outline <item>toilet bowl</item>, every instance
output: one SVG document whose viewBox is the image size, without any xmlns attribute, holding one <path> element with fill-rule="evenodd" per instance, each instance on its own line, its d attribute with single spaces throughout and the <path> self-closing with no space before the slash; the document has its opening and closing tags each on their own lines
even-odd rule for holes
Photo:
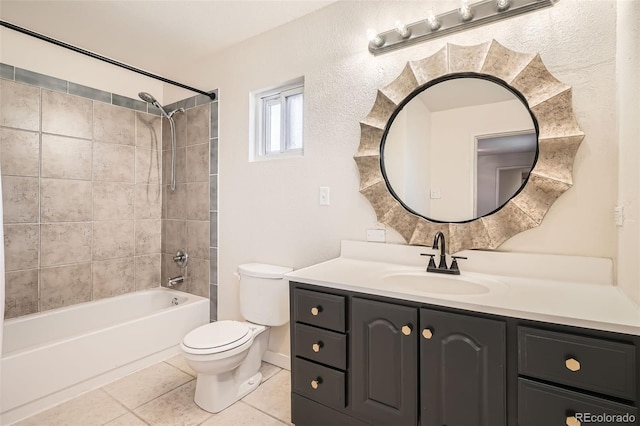
<svg viewBox="0 0 640 426">
<path fill-rule="evenodd" d="M 181 342 L 182 354 L 188 364 L 197 374 L 196 388 L 194 400 L 199 407 L 213 413 L 219 412 L 257 388 L 263 377 L 259 371 L 263 357 L 268 347 L 269 333 L 269 326 L 278 326 L 286 324 L 289 319 L 288 294 L 288 281 L 283 277 L 284 273 L 290 272 L 292 268 L 253 263 L 239 266 L 238 270 L 240 277 L 240 305 L 242 314 L 247 322 L 227 320 L 215 322 L 198 327 L 187 334 Z"/>
</svg>

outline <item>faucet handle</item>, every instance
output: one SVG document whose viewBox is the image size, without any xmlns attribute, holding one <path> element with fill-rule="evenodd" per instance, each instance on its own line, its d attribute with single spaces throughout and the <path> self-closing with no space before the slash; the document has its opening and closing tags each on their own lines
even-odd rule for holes
<svg viewBox="0 0 640 426">
<path fill-rule="evenodd" d="M 421 253 L 421 256 L 430 256 L 429 262 L 427 267 L 427 271 L 431 270 L 436 268 L 435 261 L 434 256 L 435 258 L 435 254 L 425 253 Z"/>
<path fill-rule="evenodd" d="M 465 260 L 468 258 L 464 256 L 451 256 L 452 258 L 452 262 L 450 268 L 450 270 L 455 271 L 457 272 L 454 274 L 459 274 L 460 272 L 457 261 L 457 259 L 461 259 Z"/>
</svg>

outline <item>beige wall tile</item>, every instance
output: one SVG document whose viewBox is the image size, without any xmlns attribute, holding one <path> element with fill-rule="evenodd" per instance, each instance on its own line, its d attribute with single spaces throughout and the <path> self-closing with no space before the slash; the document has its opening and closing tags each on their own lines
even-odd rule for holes
<svg viewBox="0 0 640 426">
<path fill-rule="evenodd" d="M 209 180 L 209 163 L 210 159 L 209 152 L 209 142 L 205 144 L 196 145 L 187 147 L 186 171 L 186 182 L 201 182 Z"/>
<path fill-rule="evenodd" d="M 193 221 L 189 220 L 186 221 L 187 241 L 187 251 L 192 258 L 209 259 L 210 253 L 209 254 L 210 238 L 210 225 L 209 221 Z"/>
<path fill-rule="evenodd" d="M 131 258 L 124 258 L 93 262 L 93 294 L 94 300 L 126 293 L 134 291 L 135 285 L 135 265 Z"/>
<path fill-rule="evenodd" d="M 38 221 L 38 199 L 39 195 L 38 186 L 38 177 L 31 177 L 4 176 L 2 180 L 3 214 L 4 223 L 34 223 Z"/>
<path fill-rule="evenodd" d="M 210 135 L 210 104 L 206 104 L 187 110 L 187 145 L 195 145 L 209 143 Z"/>
<path fill-rule="evenodd" d="M 189 293 L 208 298 L 210 286 L 209 279 L 209 261 L 190 257 L 187 269 L 187 290 Z"/>
<path fill-rule="evenodd" d="M 127 145 L 135 145 L 135 111 L 129 109 L 100 102 L 94 102 L 93 108 L 94 117 L 93 124 L 94 140 L 100 142 Z"/>
<path fill-rule="evenodd" d="M 152 288 L 159 287 L 161 283 L 161 266 L 162 268 L 161 254 L 152 254 L 154 255 L 136 256 L 135 259 L 135 291 Z"/>
<path fill-rule="evenodd" d="M 41 223 L 56 222 L 77 222 L 90 221 L 92 217 L 92 185 L 90 181 L 69 180 L 57 179 L 41 179 Z"/>
<path fill-rule="evenodd" d="M 175 173 L 177 183 L 184 183 L 186 180 L 186 148 L 182 147 L 183 148 L 177 148 L 176 152 L 176 156 Z M 163 183 L 168 185 L 171 181 L 171 150 L 165 150 L 162 154 L 163 167 L 162 174 Z"/>
<path fill-rule="evenodd" d="M 88 139 L 92 139 L 92 101 L 88 99 L 53 91 L 42 89 L 42 132 Z"/>
<path fill-rule="evenodd" d="M 186 129 L 187 131 L 187 118 L 185 113 L 178 112 L 172 116 L 175 124 L 176 144 L 177 147 L 182 147 L 186 146 L 187 136 Z M 162 118 L 162 150 L 170 150 L 171 144 L 171 128 L 169 122 L 166 118 Z"/>
<path fill-rule="evenodd" d="M 12 318 L 33 313 L 38 312 L 38 269 L 10 272 L 5 273 L 5 318 Z"/>
<path fill-rule="evenodd" d="M 48 268 L 42 268 L 40 274 L 40 310 L 43 311 L 84 302 L 91 300 L 92 291 L 91 276 L 91 263 L 85 263 Z"/>
<path fill-rule="evenodd" d="M 92 176 L 92 142 L 89 140 L 78 139 L 52 135 L 42 134 L 42 177 L 53 178 L 91 180 Z"/>
<path fill-rule="evenodd" d="M 140 255 L 157 254 L 161 253 L 161 239 L 162 233 L 161 220 L 137 220 L 135 223 L 135 255 L 138 256 Z"/>
<path fill-rule="evenodd" d="M 40 247 L 39 240 L 39 225 L 35 224 L 24 225 L 22 224 L 4 225 L 4 246 L 5 250 L 4 257 L 6 271 L 11 271 L 38 268 L 38 256 Z"/>
<path fill-rule="evenodd" d="M 162 150 L 162 121 L 161 117 L 146 113 L 136 112 L 136 146 L 154 150 Z"/>
<path fill-rule="evenodd" d="M 36 131 L 40 129 L 40 88 L 7 80 L 0 79 L 0 125 L 4 126 Z"/>
<path fill-rule="evenodd" d="M 187 208 L 186 204 L 187 200 L 187 184 L 177 184 L 174 191 L 171 191 L 169 185 L 165 185 L 163 188 L 164 192 L 163 194 L 164 210 L 164 218 L 169 219 L 187 219 Z"/>
<path fill-rule="evenodd" d="M 192 220 L 209 220 L 209 182 L 187 183 L 186 205 L 187 219 Z"/>
<path fill-rule="evenodd" d="M 135 178 L 134 170 L 135 162 L 135 152 L 134 147 L 130 146 L 101 143 L 94 142 L 93 151 L 93 180 L 100 181 L 124 182 L 135 183 Z"/>
<path fill-rule="evenodd" d="M 155 185 L 135 184 L 135 200 L 134 215 L 135 219 L 160 219 L 162 216 L 162 187 L 159 185 Z"/>
<path fill-rule="evenodd" d="M 162 178 L 161 174 L 162 170 L 162 152 L 158 150 L 150 150 L 136 147 L 135 170 L 136 178 L 135 176 L 136 183 L 140 183 L 149 184 L 156 183 L 158 184 L 162 182 Z"/>
<path fill-rule="evenodd" d="M 94 182 L 93 187 L 93 220 L 129 220 L 134 218 L 134 199 L 135 185 L 130 183 L 104 182 Z"/>
<path fill-rule="evenodd" d="M 40 154 L 39 137 L 38 133 L 4 128 L 0 128 L 0 151 L 2 175 L 30 176 L 39 177 L 39 164 Z"/>
<path fill-rule="evenodd" d="M 99 221 L 93 223 L 93 260 L 100 260 L 120 258 L 131 258 L 134 253 L 134 220 L 127 220 L 125 221 Z"/>
<path fill-rule="evenodd" d="M 42 267 L 91 262 L 92 228 L 92 222 L 79 222 L 77 223 L 66 223 L 44 224 L 40 225 L 41 253 L 41 258 L 40 262 Z"/>
<path fill-rule="evenodd" d="M 182 220 L 162 220 L 162 253 L 175 254 L 180 249 L 185 249 L 187 240 L 186 239 L 186 221 Z"/>
</svg>

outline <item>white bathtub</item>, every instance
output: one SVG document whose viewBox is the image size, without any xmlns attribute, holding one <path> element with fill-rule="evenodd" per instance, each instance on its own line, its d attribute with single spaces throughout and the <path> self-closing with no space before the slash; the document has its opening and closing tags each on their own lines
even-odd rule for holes
<svg viewBox="0 0 640 426">
<path fill-rule="evenodd" d="M 4 321 L 4 330 L 0 402 L 1 424 L 9 424 L 91 389 L 101 386 L 118 378 L 179 353 L 179 344 L 184 335 L 194 328 L 209 321 L 209 299 L 162 288 L 157 288 L 43 312 Z"/>
</svg>

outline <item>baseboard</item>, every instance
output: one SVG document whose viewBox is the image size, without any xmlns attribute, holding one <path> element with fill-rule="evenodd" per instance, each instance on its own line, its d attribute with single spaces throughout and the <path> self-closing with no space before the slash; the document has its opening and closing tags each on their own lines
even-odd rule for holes
<svg viewBox="0 0 640 426">
<path fill-rule="evenodd" d="M 263 361 L 270 363 L 284 369 L 289 370 L 291 369 L 291 361 L 289 356 L 283 354 L 270 351 L 267 350 L 263 357 Z"/>
</svg>

